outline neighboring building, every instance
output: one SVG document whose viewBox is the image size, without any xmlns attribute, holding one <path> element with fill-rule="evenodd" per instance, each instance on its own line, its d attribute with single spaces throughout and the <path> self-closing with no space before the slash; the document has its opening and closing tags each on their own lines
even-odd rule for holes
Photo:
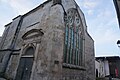
<svg viewBox="0 0 120 80">
<path fill-rule="evenodd" d="M 97 61 L 95 61 L 95 69 L 96 73 L 95 71 L 96 77 L 96 78 L 100 77 L 100 63 Z"/>
<path fill-rule="evenodd" d="M 102 77 L 109 76 L 110 75 L 109 70 L 109 65 L 107 59 L 106 61 L 104 57 L 100 57 L 98 58 L 97 56 L 95 63 L 96 73 L 96 77 Z"/>
<path fill-rule="evenodd" d="M 113 78 L 120 78 L 120 57 L 118 56 L 113 56 L 109 57 L 96 57 L 96 64 L 95 62 L 96 68 L 96 77 L 104 77 L 111 76 Z"/>
<path fill-rule="evenodd" d="M 118 19 L 119 25 L 120 27 L 120 0 L 113 0 L 116 10 Z"/>
<path fill-rule="evenodd" d="M 6 25 L 5 28 L 2 38 L 0 46 L 0 76 L 5 78 L 8 80 L 95 80 L 95 67 L 94 46 L 94 42 L 90 35 L 88 33 L 84 15 L 74 0 L 48 0 L 42 4 L 29 12 L 21 16 L 14 18 L 12 22 Z"/>
</svg>

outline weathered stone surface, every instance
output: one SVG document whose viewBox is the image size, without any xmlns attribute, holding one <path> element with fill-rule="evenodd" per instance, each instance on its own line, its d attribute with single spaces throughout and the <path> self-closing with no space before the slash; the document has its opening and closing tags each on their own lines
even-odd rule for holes
<svg viewBox="0 0 120 80">
<path fill-rule="evenodd" d="M 84 70 L 74 69 L 63 68 L 63 74 L 62 72 L 63 77 L 62 75 L 62 80 L 85 80 L 85 75 L 86 77 L 85 72 Z"/>
<path fill-rule="evenodd" d="M 5 80 L 7 79 L 1 78 L 0 79 L 1 80 Z"/>
<path fill-rule="evenodd" d="M 8 52 L 3 53 L 1 50 L 0 54 L 0 58 L 1 62 L 0 63 L 0 67 L 6 65 L 5 72 L 5 76 L 9 79 L 15 79 L 17 75 L 20 64 L 21 58 L 33 58 L 33 63 L 31 72 L 30 76 L 30 80 L 95 80 L 94 67 L 94 42 L 87 32 L 87 30 L 84 16 L 82 12 L 77 5 L 74 0 L 61 0 L 61 4 L 54 4 L 52 0 L 49 0 L 43 4 L 35 9 L 20 17 L 15 18 L 11 24 L 7 25 L 2 38 L 0 49 L 5 49 L 10 48 L 11 44 L 13 46 L 12 49 L 14 50 L 10 50 L 8 55 Z M 81 66 L 80 65 L 78 69 L 75 64 L 74 66 L 76 66 L 74 68 L 68 67 L 63 67 L 63 60 L 65 33 L 65 14 L 70 8 L 74 8 L 74 10 L 77 10 L 81 18 L 81 22 L 82 22 L 81 26 L 84 38 L 84 48 L 82 56 L 83 56 L 82 60 L 84 65 Z M 33 47 L 35 51 L 33 55 L 25 55 L 26 48 Z M 27 70 L 27 68 L 24 69 Z M 53 0 L 56 1 L 58 0 Z M 28 38 L 23 38 L 26 37 Z M 6 55 L 7 57 L 4 56 Z"/>
<path fill-rule="evenodd" d="M 61 0 L 53 0 L 53 5 L 60 4 L 61 4 Z"/>
<path fill-rule="evenodd" d="M 87 70 L 86 76 L 87 80 L 95 80 L 95 57 L 93 56 L 96 56 L 92 53 L 94 53 L 94 43 L 93 45 L 94 42 L 91 37 L 90 37 L 88 33 L 84 34 L 86 35 L 85 38 L 85 60 L 86 72 Z"/>
</svg>

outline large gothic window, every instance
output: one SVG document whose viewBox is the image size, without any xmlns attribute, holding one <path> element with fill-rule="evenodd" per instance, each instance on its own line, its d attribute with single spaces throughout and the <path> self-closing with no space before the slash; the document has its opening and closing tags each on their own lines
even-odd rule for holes
<svg viewBox="0 0 120 80">
<path fill-rule="evenodd" d="M 65 32 L 65 42 L 64 57 L 64 63 L 71 64 L 75 65 L 82 66 L 83 54 L 83 29 L 81 23 L 82 23 L 78 12 L 76 9 L 69 9 L 66 16 L 65 17 L 65 27 L 66 25 Z"/>
</svg>

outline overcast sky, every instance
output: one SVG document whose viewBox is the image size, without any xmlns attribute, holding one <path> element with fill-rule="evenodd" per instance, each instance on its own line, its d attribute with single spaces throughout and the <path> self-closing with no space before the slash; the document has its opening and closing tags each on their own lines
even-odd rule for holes
<svg viewBox="0 0 120 80">
<path fill-rule="evenodd" d="M 115 8 L 112 0 L 76 0 L 76 1 L 82 10 L 85 15 L 86 20 L 88 28 L 88 31 L 94 40 L 95 44 L 95 55 L 98 56 L 120 56 L 120 50 L 117 45 L 116 43 L 119 38 L 120 40 L 120 30 L 118 26 L 118 23 Z M 30 10 L 34 8 L 46 0 L 0 0 L 0 36 L 1 36 L 4 30 L 4 25 L 12 21 L 13 18 L 19 15 L 22 15 Z"/>
</svg>

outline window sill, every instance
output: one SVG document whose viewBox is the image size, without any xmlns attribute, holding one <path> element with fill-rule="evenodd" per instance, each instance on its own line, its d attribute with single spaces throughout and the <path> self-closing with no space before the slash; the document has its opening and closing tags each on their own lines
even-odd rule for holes
<svg viewBox="0 0 120 80">
<path fill-rule="evenodd" d="M 20 57 L 24 58 L 33 58 L 35 56 L 31 55 L 24 55 Z"/>
<path fill-rule="evenodd" d="M 80 66 L 71 64 L 63 63 L 63 68 L 65 68 L 76 69 L 86 71 L 86 68 L 84 66 Z"/>
</svg>

